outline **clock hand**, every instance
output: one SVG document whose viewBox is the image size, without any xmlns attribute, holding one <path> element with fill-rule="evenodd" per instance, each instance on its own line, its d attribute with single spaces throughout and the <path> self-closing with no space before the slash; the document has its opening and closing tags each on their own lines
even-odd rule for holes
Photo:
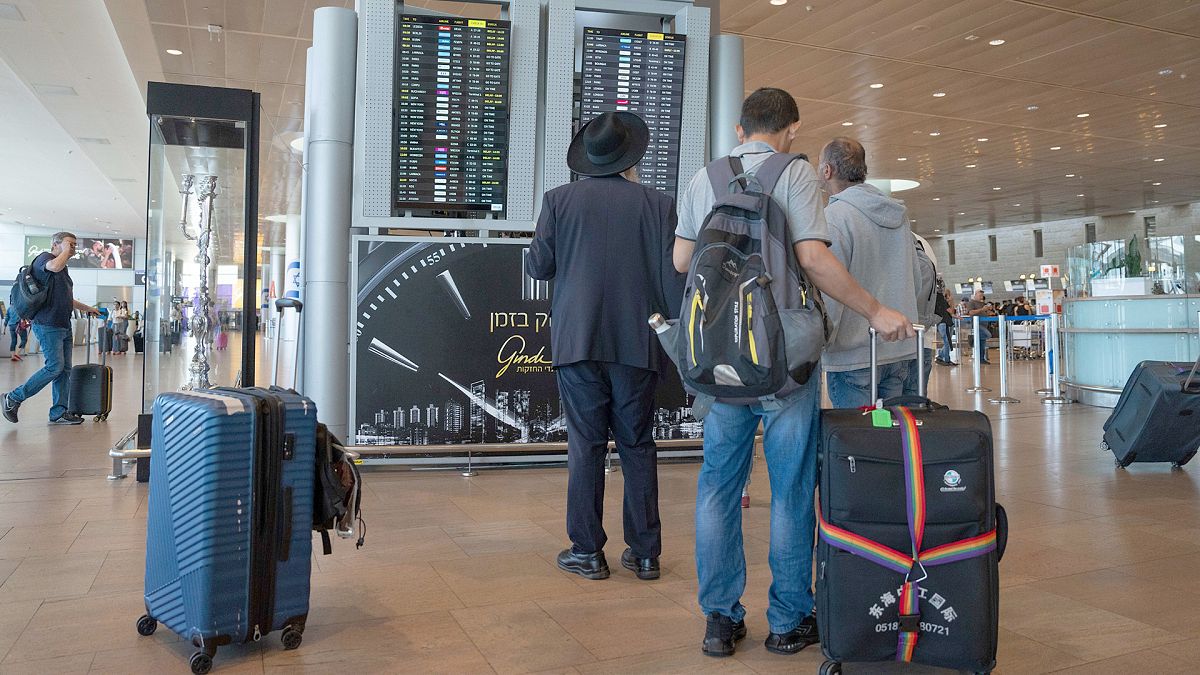
<svg viewBox="0 0 1200 675">
<path fill-rule="evenodd" d="M 419 365 L 399 353 L 381 341 L 377 338 L 372 338 L 369 348 L 369 351 L 374 354 L 408 369 L 414 372 L 419 372 Z"/>
<path fill-rule="evenodd" d="M 446 270 L 435 276 L 443 289 L 450 296 L 465 319 L 471 319 L 471 315 L 459 290 L 451 274 L 450 270 Z"/>
</svg>

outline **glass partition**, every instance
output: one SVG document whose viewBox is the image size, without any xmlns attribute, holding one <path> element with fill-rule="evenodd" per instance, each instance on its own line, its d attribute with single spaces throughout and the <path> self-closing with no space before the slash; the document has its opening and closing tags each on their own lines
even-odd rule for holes
<svg viewBox="0 0 1200 675">
<path fill-rule="evenodd" d="M 1098 297 L 1164 295 L 1180 295 L 1200 293 L 1200 251 L 1194 236 L 1167 236 L 1096 242 L 1072 247 L 1068 253 L 1068 288 L 1072 297 Z"/>
</svg>

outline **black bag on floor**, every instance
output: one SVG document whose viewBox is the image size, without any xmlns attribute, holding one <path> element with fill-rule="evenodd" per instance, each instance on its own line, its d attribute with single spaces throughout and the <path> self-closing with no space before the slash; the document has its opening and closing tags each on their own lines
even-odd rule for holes
<svg viewBox="0 0 1200 675">
<path fill-rule="evenodd" d="M 984 673 L 995 667 L 998 635 L 999 585 L 997 564 L 1008 536 L 1004 511 L 995 503 L 991 425 L 986 415 L 973 411 L 956 411 L 932 404 L 922 397 L 904 399 L 912 405 L 870 410 L 830 410 L 822 412 L 819 535 L 817 550 L 816 604 L 823 652 L 828 659 L 821 673 L 840 672 L 840 662 L 907 661 Z"/>
<path fill-rule="evenodd" d="M 1104 424 L 1103 448 L 1112 451 L 1119 466 L 1124 467 L 1134 462 L 1170 462 L 1178 468 L 1190 461 L 1200 447 L 1200 379 L 1197 375 L 1199 360 L 1194 364 L 1181 364 L 1158 361 L 1143 361 L 1136 366 L 1110 416 Z"/>
<path fill-rule="evenodd" d="M 101 350 L 101 363 L 95 364 L 91 363 L 91 336 L 92 318 L 88 318 L 88 337 L 86 349 L 87 364 L 73 366 L 70 373 L 68 401 L 68 409 L 70 413 L 83 416 L 92 415 L 96 416 L 96 421 L 104 421 L 112 410 L 112 394 L 113 372 L 106 364 L 105 352 Z"/>
<path fill-rule="evenodd" d="M 145 343 L 144 334 L 140 331 L 133 334 L 133 342 L 135 353 L 142 353 L 145 348 Z"/>
</svg>

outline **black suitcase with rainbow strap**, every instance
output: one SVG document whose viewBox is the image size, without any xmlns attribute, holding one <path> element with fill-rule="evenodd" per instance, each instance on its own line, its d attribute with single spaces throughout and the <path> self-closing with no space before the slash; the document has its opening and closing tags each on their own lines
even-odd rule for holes
<svg viewBox="0 0 1200 675">
<path fill-rule="evenodd" d="M 825 662 L 821 673 L 840 673 L 842 662 L 902 661 L 986 673 L 995 668 L 999 609 L 998 563 L 1008 532 L 1003 509 L 995 503 L 991 424 L 986 416 L 976 411 L 953 411 L 930 403 L 923 396 L 887 402 L 906 404 L 868 411 L 834 410 L 822 411 L 819 534 L 817 549 L 816 607 Z"/>
</svg>

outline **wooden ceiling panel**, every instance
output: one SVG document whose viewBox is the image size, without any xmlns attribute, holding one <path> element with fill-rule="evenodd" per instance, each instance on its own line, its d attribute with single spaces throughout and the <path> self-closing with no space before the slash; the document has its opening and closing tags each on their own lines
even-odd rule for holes
<svg viewBox="0 0 1200 675">
<path fill-rule="evenodd" d="M 1031 4 L 1036 4 L 1127 23 L 1157 28 L 1200 37 L 1200 3 L 1195 0 L 1041 0 Z"/>
</svg>

